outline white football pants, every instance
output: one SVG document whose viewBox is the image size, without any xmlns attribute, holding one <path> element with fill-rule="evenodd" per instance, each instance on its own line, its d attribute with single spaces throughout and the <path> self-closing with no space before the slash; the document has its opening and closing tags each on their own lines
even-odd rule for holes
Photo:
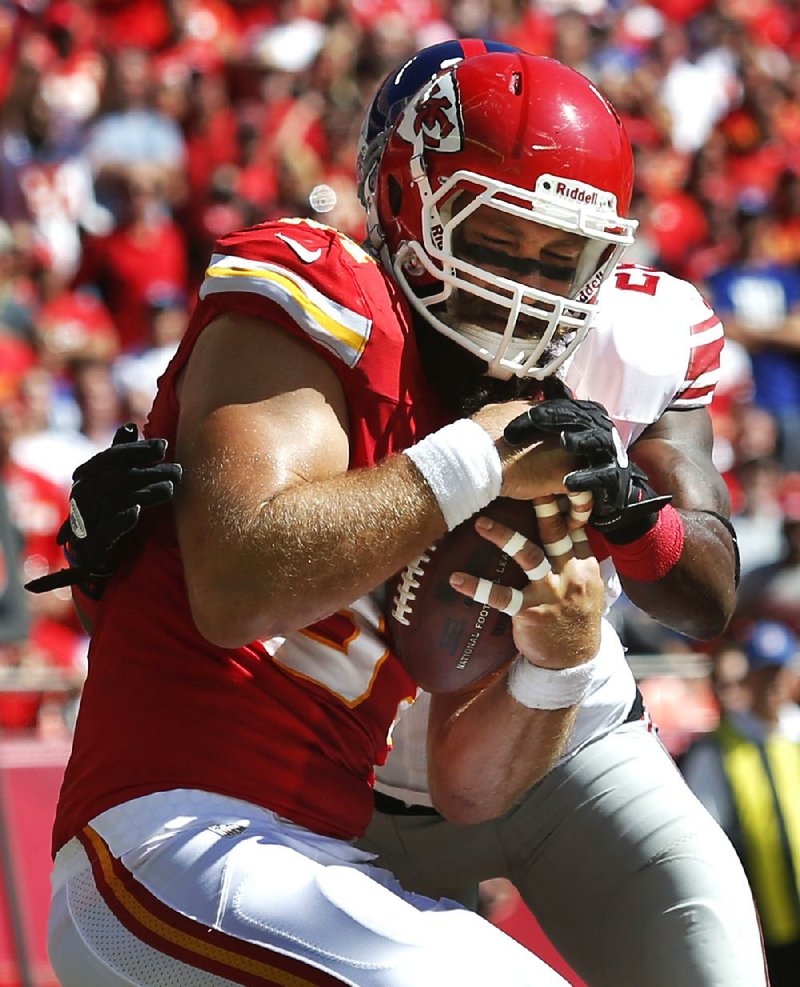
<svg viewBox="0 0 800 987">
<path fill-rule="evenodd" d="M 221 987 L 228 984 L 337 987 L 342 984 L 360 987 L 484 987 L 502 982 L 510 987 L 565 987 L 565 981 L 544 963 L 498 929 L 451 901 L 438 902 L 403 891 L 390 874 L 370 864 L 368 856 L 345 842 L 318 836 L 245 802 L 201 792 L 184 790 L 151 794 L 104 813 L 59 852 L 55 863 L 48 944 L 51 961 L 62 987 Z"/>
</svg>

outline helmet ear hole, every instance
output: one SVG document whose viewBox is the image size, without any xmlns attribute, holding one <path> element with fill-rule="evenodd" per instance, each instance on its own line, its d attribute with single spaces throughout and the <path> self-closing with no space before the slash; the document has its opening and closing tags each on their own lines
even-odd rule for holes
<svg viewBox="0 0 800 987">
<path fill-rule="evenodd" d="M 392 211 L 395 216 L 399 215 L 402 208 L 403 190 L 398 180 L 394 175 L 390 175 L 387 184 L 387 188 L 389 204 Z"/>
</svg>

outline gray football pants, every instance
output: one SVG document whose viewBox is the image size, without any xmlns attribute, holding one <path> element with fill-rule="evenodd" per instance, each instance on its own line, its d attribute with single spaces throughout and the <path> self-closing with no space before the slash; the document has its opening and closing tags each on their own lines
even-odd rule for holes
<svg viewBox="0 0 800 987">
<path fill-rule="evenodd" d="M 435 815 L 392 815 L 377 811 L 360 846 L 378 854 L 382 865 L 392 870 L 407 888 L 436 897 L 448 896 L 469 902 L 478 881 L 492 877 L 510 878 L 558 951 L 590 987 L 758 987 L 767 984 L 759 929 L 749 887 L 738 858 L 726 836 L 690 791 L 660 741 L 641 721 L 622 725 L 560 765 L 530 791 L 523 802 L 501 819 L 474 826 L 456 826 Z"/>
</svg>

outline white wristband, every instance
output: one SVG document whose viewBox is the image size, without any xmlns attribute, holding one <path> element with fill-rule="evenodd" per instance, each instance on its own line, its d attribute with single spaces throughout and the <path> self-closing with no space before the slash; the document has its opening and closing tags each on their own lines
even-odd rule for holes
<svg viewBox="0 0 800 987">
<path fill-rule="evenodd" d="M 460 419 L 427 436 L 404 452 L 415 464 L 433 493 L 450 530 L 485 507 L 499 495 L 503 476 L 501 460 L 495 444 L 489 435 L 481 426 L 469 419 Z"/>
<path fill-rule="evenodd" d="M 535 709 L 560 709 L 569 707 L 580 703 L 589 691 L 598 662 L 597 656 L 578 666 L 560 669 L 551 669 L 532 664 L 522 655 L 518 655 L 511 665 L 507 680 L 508 691 L 516 701 L 527 707 Z"/>
</svg>

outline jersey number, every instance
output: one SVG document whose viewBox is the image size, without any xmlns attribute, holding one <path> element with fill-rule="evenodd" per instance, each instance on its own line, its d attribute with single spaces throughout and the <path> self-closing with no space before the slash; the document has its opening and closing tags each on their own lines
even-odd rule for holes
<svg viewBox="0 0 800 987">
<path fill-rule="evenodd" d="M 385 641 L 380 635 L 382 616 L 374 600 L 368 595 L 356 601 L 350 608 L 342 610 L 288 637 L 273 655 L 273 660 L 295 674 L 313 681 L 327 689 L 350 707 L 356 706 L 369 696 L 378 671 L 390 652 Z"/>
<path fill-rule="evenodd" d="M 655 295 L 660 280 L 658 273 L 640 265 L 621 265 L 614 274 L 616 287 L 620 289 L 640 292 L 651 296 Z"/>
</svg>

